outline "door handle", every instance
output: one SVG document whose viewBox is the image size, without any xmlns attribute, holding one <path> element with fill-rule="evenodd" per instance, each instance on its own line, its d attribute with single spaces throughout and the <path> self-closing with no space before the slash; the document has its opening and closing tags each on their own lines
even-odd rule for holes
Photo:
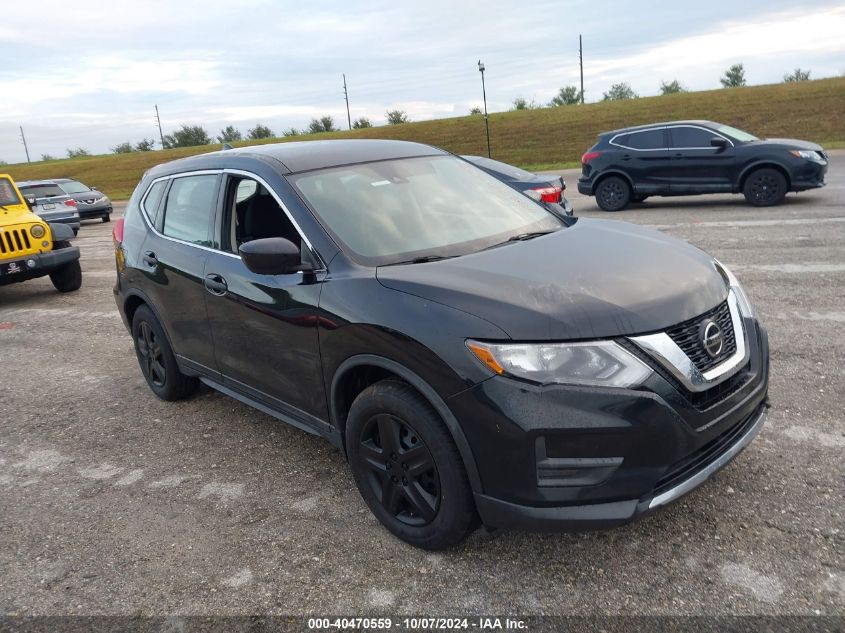
<svg viewBox="0 0 845 633">
<path fill-rule="evenodd" d="M 631 155 L 627 154 L 625 154 L 622 156 L 622 160 L 626 161 L 631 159 Z"/>
<path fill-rule="evenodd" d="M 685 156 L 681 153 L 676 153 L 672 156 L 676 159 L 681 159 Z"/>
<path fill-rule="evenodd" d="M 150 267 L 154 267 L 158 265 L 158 260 L 154 252 L 150 251 L 146 251 L 142 256 L 142 261 Z"/>
<path fill-rule="evenodd" d="M 204 280 L 204 286 L 210 293 L 216 296 L 222 296 L 226 294 L 228 287 L 225 279 L 220 274 L 208 274 Z"/>
</svg>

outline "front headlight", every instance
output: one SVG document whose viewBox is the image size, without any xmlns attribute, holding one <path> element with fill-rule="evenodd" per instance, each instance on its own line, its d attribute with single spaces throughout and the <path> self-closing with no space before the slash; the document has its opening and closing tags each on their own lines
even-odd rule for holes
<svg viewBox="0 0 845 633">
<path fill-rule="evenodd" d="M 810 160 L 817 161 L 821 161 L 821 156 L 816 151 L 812 150 L 791 150 L 790 152 L 793 156 Z"/>
<path fill-rule="evenodd" d="M 729 288 L 734 291 L 740 312 L 745 318 L 757 318 L 750 301 L 741 286 L 738 280 L 732 272 L 722 263 L 714 259 L 717 270 L 722 276 Z"/>
<path fill-rule="evenodd" d="M 95 199 L 94 203 L 102 203 L 107 201 L 107 196 L 102 196 L 96 199 Z"/>
<path fill-rule="evenodd" d="M 564 343 L 496 344 L 467 340 L 466 345 L 480 361 L 497 374 L 505 374 L 543 384 L 555 383 L 629 388 L 641 384 L 653 372 L 648 366 L 615 342 L 606 341 Z"/>
<path fill-rule="evenodd" d="M 44 227 L 39 224 L 35 224 L 30 227 L 30 233 L 34 238 L 39 239 L 43 237 L 46 232 Z"/>
</svg>

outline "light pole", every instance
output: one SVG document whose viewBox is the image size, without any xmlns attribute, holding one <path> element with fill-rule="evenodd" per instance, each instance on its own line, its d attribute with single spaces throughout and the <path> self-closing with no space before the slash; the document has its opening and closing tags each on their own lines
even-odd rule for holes
<svg viewBox="0 0 845 633">
<path fill-rule="evenodd" d="M 486 97 L 486 90 L 484 77 L 485 67 L 483 63 L 479 59 L 478 64 L 478 68 L 481 74 L 484 105 L 484 116 L 486 132 L 487 148 L 488 158 L 491 158 L 490 138 L 489 131 L 489 125 L 487 108 Z"/>
</svg>

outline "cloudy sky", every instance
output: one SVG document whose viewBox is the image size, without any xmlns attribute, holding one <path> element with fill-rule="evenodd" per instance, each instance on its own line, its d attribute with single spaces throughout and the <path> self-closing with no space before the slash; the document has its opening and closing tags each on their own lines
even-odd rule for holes
<svg viewBox="0 0 845 633">
<path fill-rule="evenodd" d="M 312 117 L 329 114 L 346 127 L 341 74 L 347 74 L 352 117 L 366 116 L 379 125 L 387 109 L 405 109 L 413 120 L 463 115 L 482 101 L 477 59 L 485 61 L 489 110 L 506 110 L 517 96 L 546 103 L 561 85 L 578 83 L 578 33 L 584 36 L 586 98 L 597 101 L 611 84 L 625 80 L 642 96 L 657 94 L 661 80 L 678 79 L 691 90 L 716 88 L 722 71 L 733 62 L 743 61 L 749 84 L 778 82 L 793 67 L 811 68 L 813 79 L 845 73 L 845 4 L 840 0 L 711 0 L 707 2 L 595 0 L 314 0 L 310 2 L 279 0 L 110 0 L 28 0 L 5 12 L 0 23 L 0 43 L 5 51 L 0 64 L 0 160 L 13 163 L 26 160 L 17 127 L 23 125 L 33 161 L 45 153 L 63 158 L 66 148 L 81 146 L 94 153 L 104 153 L 119 142 L 158 137 L 153 108 L 158 103 L 165 134 L 183 124 L 202 124 L 213 136 L 229 123 L 245 131 L 259 121 L 276 130 L 306 126 Z"/>
</svg>

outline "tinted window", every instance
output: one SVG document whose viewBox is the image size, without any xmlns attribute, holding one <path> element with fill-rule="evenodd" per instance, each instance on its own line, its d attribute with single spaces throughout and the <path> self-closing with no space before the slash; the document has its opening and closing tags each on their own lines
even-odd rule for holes
<svg viewBox="0 0 845 633">
<path fill-rule="evenodd" d="M 153 184 L 144 200 L 144 209 L 151 222 L 155 225 L 157 219 L 160 203 L 168 181 L 166 179 Z"/>
<path fill-rule="evenodd" d="M 21 203 L 14 188 L 11 183 L 7 178 L 0 178 L 0 204 L 2 206 L 19 204 Z"/>
<path fill-rule="evenodd" d="M 716 136 L 714 132 L 698 128 L 688 127 L 675 127 L 670 129 L 673 148 L 711 148 L 710 140 Z"/>
<path fill-rule="evenodd" d="M 65 194 L 59 187 L 58 185 L 52 184 L 45 184 L 39 185 L 22 186 L 18 188 L 25 197 L 34 197 L 39 198 L 57 196 L 64 196 Z"/>
<path fill-rule="evenodd" d="M 325 226 L 363 263 L 373 265 L 392 263 L 428 255 L 455 256 L 477 251 L 522 233 L 561 229 L 563 224 L 544 208 L 485 172 L 455 157 L 435 156 L 353 165 L 303 173 L 290 178 Z"/>
<path fill-rule="evenodd" d="M 652 130 L 630 133 L 625 136 L 625 142 L 621 143 L 619 138 L 615 142 L 618 144 L 628 147 L 641 150 L 654 149 L 661 149 L 666 147 L 664 136 L 664 129 Z"/>
<path fill-rule="evenodd" d="M 196 244 L 209 245 L 208 233 L 210 218 L 213 212 L 216 200 L 217 182 L 218 177 L 214 175 L 198 175 L 178 178 L 174 179 L 167 197 L 162 231 L 165 235 Z"/>
<path fill-rule="evenodd" d="M 71 194 L 84 193 L 90 191 L 90 188 L 83 184 L 77 181 L 70 181 L 66 182 L 60 183 L 60 186 L 66 193 Z"/>
</svg>

